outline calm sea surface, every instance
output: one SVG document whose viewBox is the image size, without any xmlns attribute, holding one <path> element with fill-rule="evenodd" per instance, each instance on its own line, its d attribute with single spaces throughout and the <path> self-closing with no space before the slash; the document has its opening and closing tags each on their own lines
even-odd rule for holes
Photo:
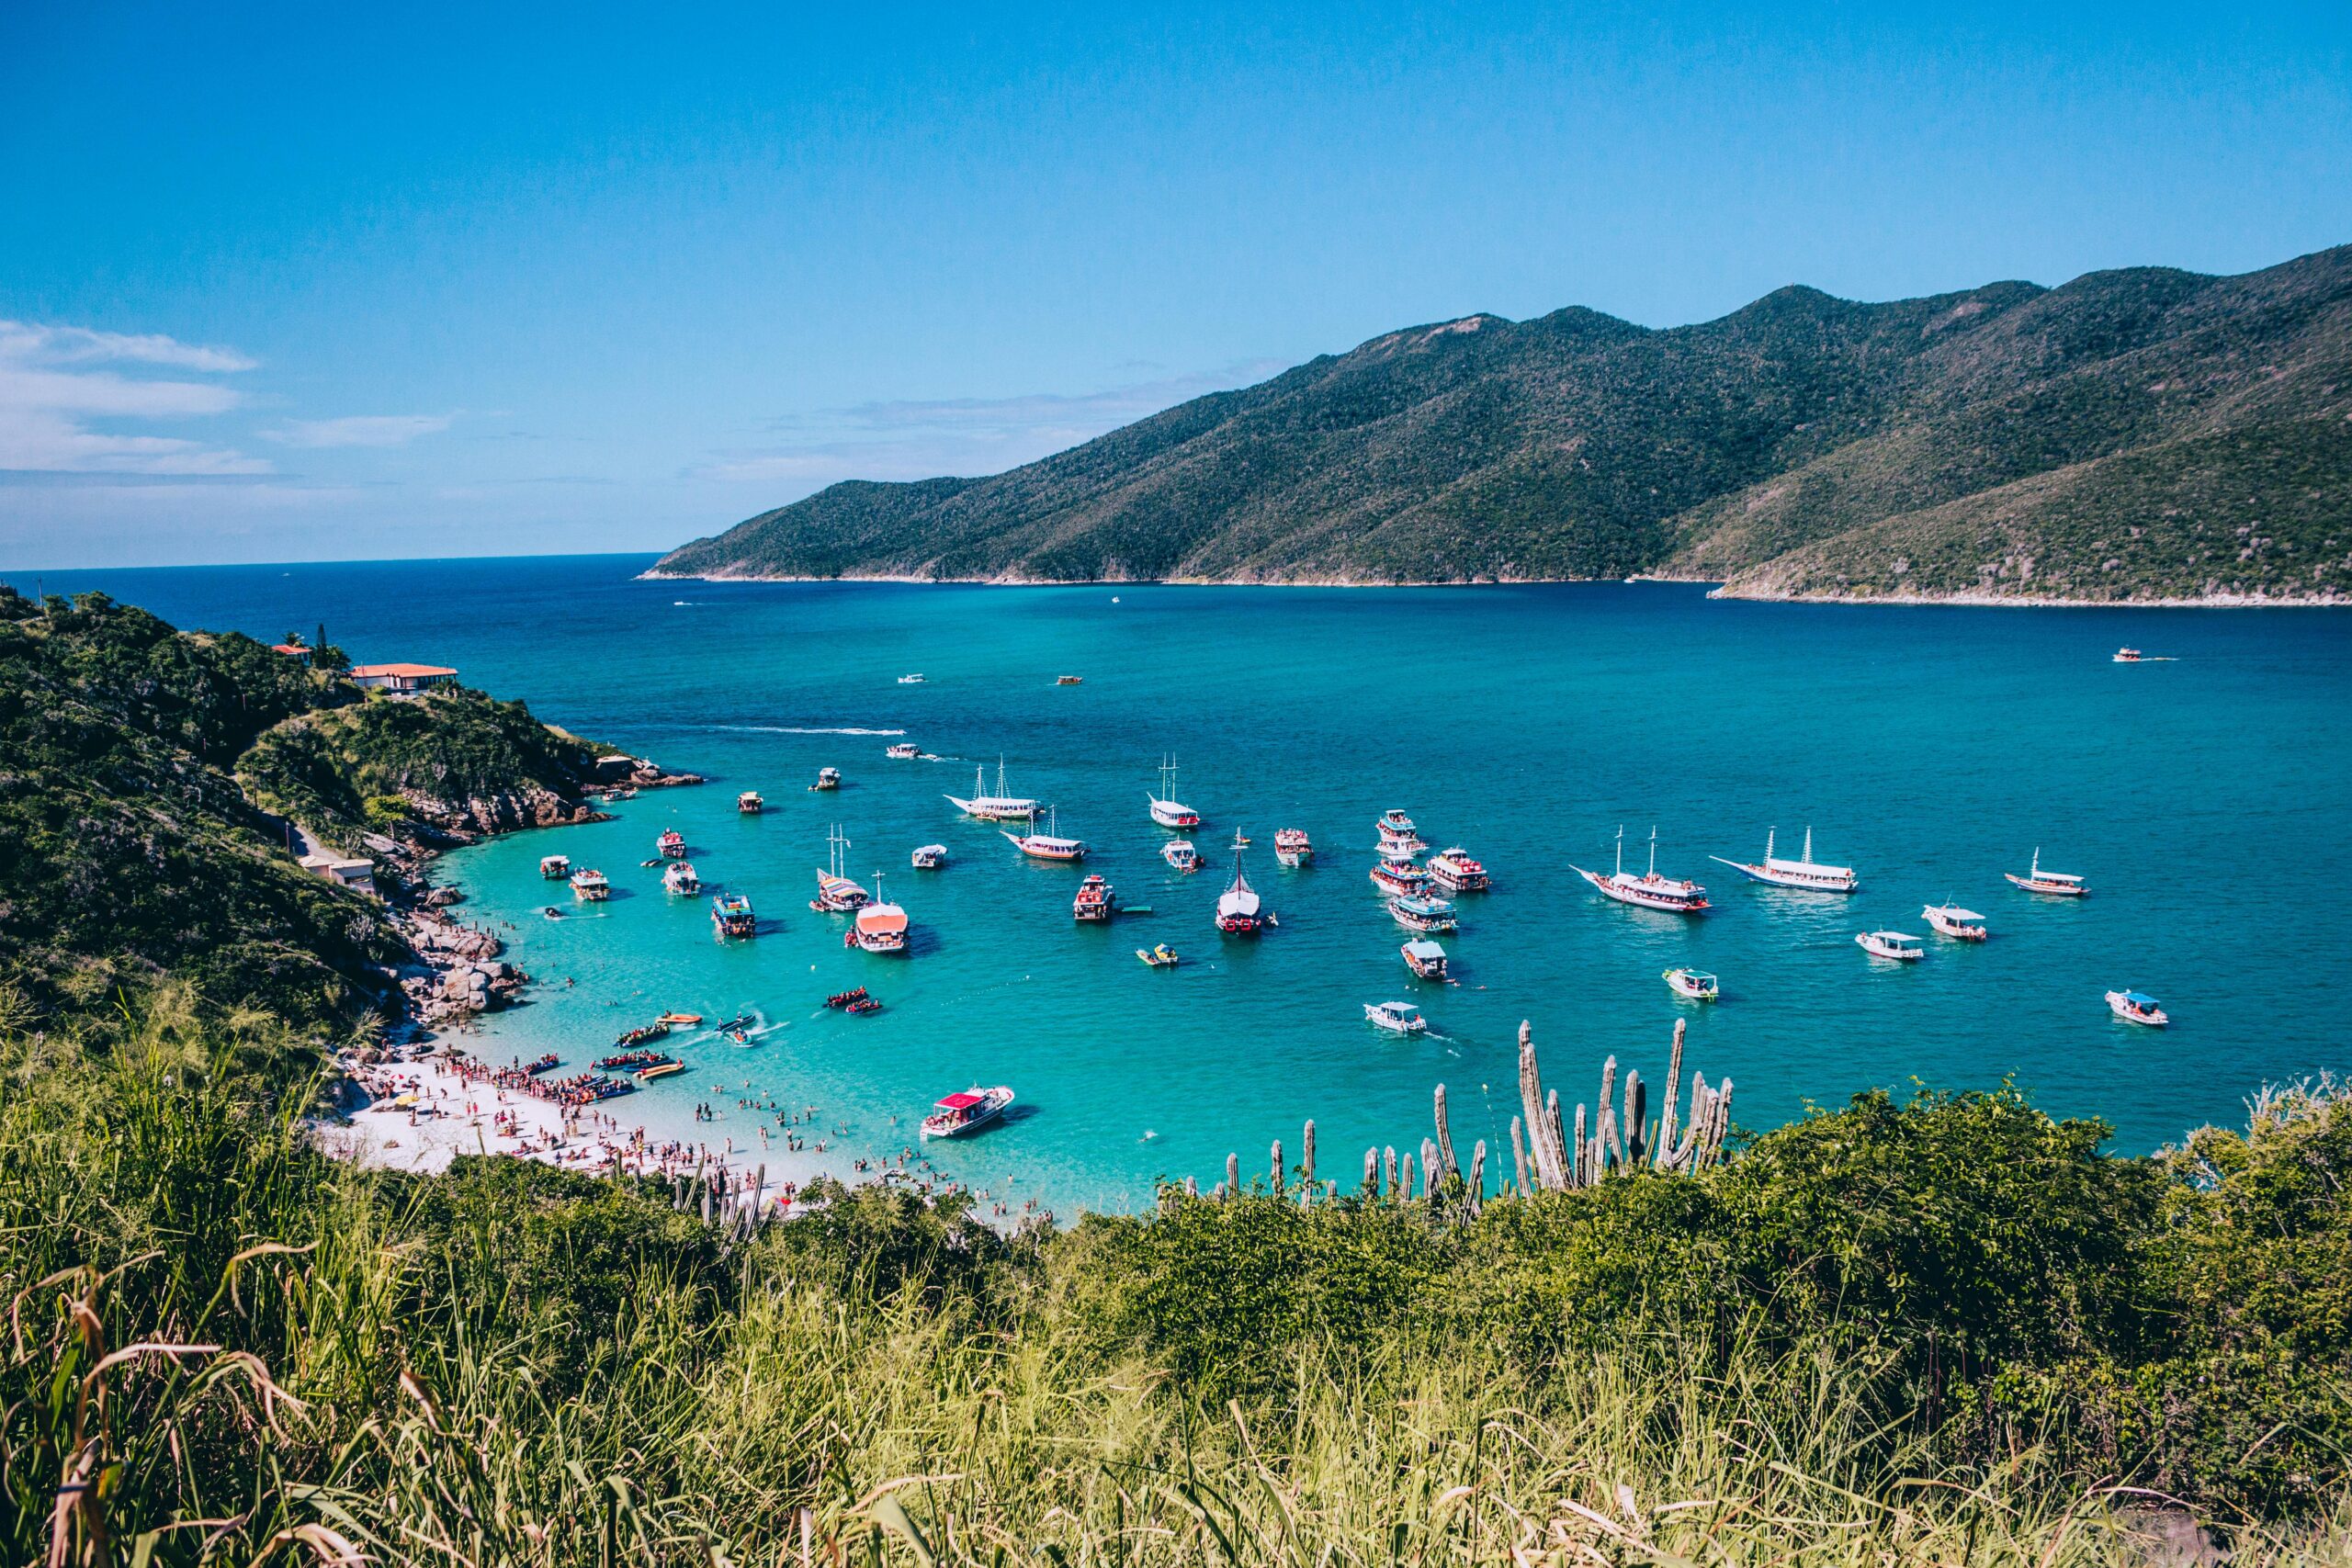
<svg viewBox="0 0 2352 1568">
<path fill-rule="evenodd" d="M 1737 1080 L 1736 1120 L 1760 1129 L 1870 1087 L 2020 1085 L 2052 1112 L 2104 1116 L 2125 1150 L 2147 1150 L 2207 1120 L 2233 1120 L 2258 1084 L 2352 1064 L 2341 1020 L 2352 975 L 2352 615 L 2340 612 L 2020 611 L 1741 604 L 1668 584 L 1377 591 L 655 583 L 633 581 L 642 558 L 45 573 L 50 592 L 102 588 L 188 626 L 327 633 L 361 659 L 439 661 L 568 727 L 711 776 L 712 787 L 644 794 L 609 823 L 495 841 L 448 858 L 472 919 L 512 923 L 510 955 L 542 981 L 531 1004 L 494 1021 L 483 1051 L 585 1056 L 665 1008 L 763 1021 L 752 1049 L 705 1038 L 682 1048 L 694 1070 L 619 1104 L 622 1114 L 684 1135 L 712 1086 L 820 1107 L 846 1149 L 897 1149 L 929 1100 L 975 1081 L 1014 1085 L 1025 1114 L 939 1157 L 976 1184 L 1070 1207 L 1134 1207 L 1159 1176 L 1218 1177 L 1228 1149 L 1262 1172 L 1268 1143 L 1317 1118 L 1324 1173 L 1351 1180 L 1369 1142 L 1419 1148 L 1433 1084 L 1448 1085 L 1458 1144 L 1486 1137 L 1506 1172 L 1518 1021 L 1529 1018 L 1563 1100 L 1590 1100 L 1604 1055 L 1659 1077 L 1673 1019 L 1690 1020 L 1690 1065 Z M 1453 987 L 1412 981 L 1367 871 L 1378 812 L 1395 805 L 1488 863 L 1496 890 L 1463 898 Z M 1078 868 L 1034 863 L 944 801 L 1002 757 L 1012 792 L 1051 802 L 1125 902 L 1152 908 L 1106 929 L 1072 926 Z M 861 955 L 806 904 L 833 823 L 853 840 L 852 872 L 908 907 L 916 931 L 910 958 Z M 1609 868 L 1620 823 L 1637 869 L 1655 825 L 1662 871 L 1703 881 L 1716 908 L 1696 920 L 1625 909 L 1589 894 L 1568 865 Z M 704 901 L 668 898 L 643 861 L 674 824 L 706 877 L 754 898 L 764 924 L 756 942 L 716 945 Z M 1851 940 L 1863 928 L 1922 931 L 1921 904 L 1951 898 L 1988 914 L 1994 939 L 1899 967 L 1869 960 Z M 1759 858 L 1770 826 L 1792 854 L 1810 823 L 1818 858 L 1859 868 L 1864 890 L 1847 898 L 1763 889 L 1706 857 Z M 1237 828 L 1280 928 L 1256 942 L 1222 941 L 1209 922 Z M 1210 867 L 1187 878 L 1167 869 L 1144 803 L 1170 751 Z M 619 891 L 603 909 L 548 921 L 537 859 L 555 850 L 607 871 Z M 2036 850 L 2096 889 L 2080 903 L 2032 898 L 2001 881 Z M 2164 1032 L 2111 1022 L 2100 995 L 2115 986 L 2153 991 L 2176 1020 Z M 1433 1033 L 1402 1042 L 1364 1025 L 1362 1003 L 1411 998 Z M 1679 964 L 1721 975 L 1720 1005 L 1678 1004 L 1659 977 Z M 1270 848 L 1277 826 L 1309 829 L 1319 854 L 1312 870 L 1278 870 Z M 823 996 L 862 983 L 888 1005 L 864 1020 L 826 1012 Z M 910 850 L 936 840 L 955 857 L 944 872 L 909 871 Z M 1133 951 L 1160 942 L 1182 952 L 1177 971 L 1148 970 Z M 2108 656 L 2126 641 L 2178 661 L 2119 667 Z M 946 761 L 886 761 L 901 736 Z M 846 775 L 837 795 L 805 790 L 823 765 Z M 756 820 L 732 808 L 747 786 L 771 803 Z"/>
</svg>

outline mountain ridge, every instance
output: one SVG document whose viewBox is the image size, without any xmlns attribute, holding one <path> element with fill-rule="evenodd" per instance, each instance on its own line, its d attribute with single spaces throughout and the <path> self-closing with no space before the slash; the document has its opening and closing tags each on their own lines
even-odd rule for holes
<svg viewBox="0 0 2352 1568">
<path fill-rule="evenodd" d="M 1003 474 L 899 482 L 849 480 L 670 552 L 648 576 L 1053 582 L 1429 583 L 1668 577 L 1723 583 L 1720 592 L 1758 597 L 2335 603 L 2352 598 L 2352 247 L 2336 247 L 2243 276 L 2215 276 L 2150 265 L 2088 274 L 2052 288 L 2014 279 L 1919 299 L 1861 303 L 1792 284 L 1705 323 L 1650 329 L 1577 305 L 1516 322 L 1485 312 L 1391 331 L 1246 388 L 1202 396 Z"/>
</svg>

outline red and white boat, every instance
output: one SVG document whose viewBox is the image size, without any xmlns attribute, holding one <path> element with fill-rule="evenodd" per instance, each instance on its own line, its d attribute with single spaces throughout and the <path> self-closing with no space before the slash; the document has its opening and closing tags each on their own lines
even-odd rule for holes
<svg viewBox="0 0 2352 1568">
<path fill-rule="evenodd" d="M 1456 845 L 1430 856 L 1427 864 L 1427 874 L 1442 887 L 1452 893 L 1488 890 L 1490 885 L 1489 874 L 1484 865 Z"/>
<path fill-rule="evenodd" d="M 1215 922 L 1221 932 L 1230 935 L 1255 935 L 1272 918 L 1262 910 L 1261 898 L 1247 881 L 1242 865 L 1242 850 L 1247 840 L 1238 832 L 1233 845 L 1234 860 L 1233 878 L 1227 888 L 1218 898 Z"/>
<path fill-rule="evenodd" d="M 2106 992 L 2105 998 L 2114 1016 L 2122 1021 L 2149 1027 L 2165 1027 L 2168 1023 L 2168 1016 L 2154 998 L 2136 991 L 2124 990 Z"/>
<path fill-rule="evenodd" d="M 1617 869 L 1608 876 L 1571 865 L 1572 869 L 1607 897 L 1629 905 L 1676 913 L 1696 914 L 1711 907 L 1702 886 L 1694 882 L 1662 877 L 1655 870 L 1656 830 L 1651 833 L 1649 870 L 1638 878 L 1623 871 L 1622 825 L 1617 834 Z"/>
<path fill-rule="evenodd" d="M 1776 829 L 1768 829 L 1767 854 L 1760 863 L 1739 863 L 1718 855 L 1710 857 L 1740 872 L 1750 879 L 1778 886 L 1803 890 L 1846 894 L 1855 892 L 1860 885 L 1854 869 L 1815 863 L 1812 852 L 1812 829 L 1806 828 L 1803 858 L 1793 861 L 1777 858 L 1773 852 Z"/>
<path fill-rule="evenodd" d="M 910 921 L 903 908 L 894 903 L 876 901 L 857 909 L 852 928 L 844 935 L 844 944 L 871 953 L 894 954 L 904 953 L 907 944 Z"/>
<path fill-rule="evenodd" d="M 818 897 L 810 901 L 810 908 L 818 912 L 839 913 L 854 911 L 871 903 L 871 894 L 845 875 L 844 852 L 852 845 L 836 825 L 829 832 L 830 869 L 817 871 Z"/>
<path fill-rule="evenodd" d="M 920 1133 L 923 1138 L 956 1136 L 971 1132 L 1000 1117 L 1014 1100 L 1013 1090 L 1004 1086 L 984 1089 L 975 1086 L 971 1090 L 945 1097 L 936 1102 L 933 1113 L 921 1122 Z"/>
<path fill-rule="evenodd" d="M 1116 897 L 1114 890 L 1100 874 L 1087 875 L 1073 899 L 1073 917 L 1079 922 L 1107 922 L 1116 910 Z"/>
<path fill-rule="evenodd" d="M 1369 873 L 1370 881 L 1386 897 L 1419 897 L 1427 892 L 1430 881 L 1429 874 L 1404 855 L 1384 853 L 1384 857 Z"/>
<path fill-rule="evenodd" d="M 686 841 L 681 832 L 674 829 L 664 829 L 656 841 L 659 854 L 664 858 L 682 859 L 687 854 Z"/>
<path fill-rule="evenodd" d="M 1940 935 L 1958 941 L 1984 942 L 1989 933 L 1983 914 L 1950 905 L 1923 907 L 1923 917 L 1933 930 Z"/>
<path fill-rule="evenodd" d="M 1163 760 L 1159 769 L 1160 784 L 1158 794 L 1148 795 L 1149 814 L 1158 826 L 1175 830 L 1190 830 L 1200 827 L 1202 819 L 1198 813 L 1189 807 L 1170 798 L 1172 778 L 1177 770 L 1171 756 Z"/>
<path fill-rule="evenodd" d="M 1059 837 L 1056 831 L 1042 833 L 1033 831 L 1026 834 L 1003 833 L 1004 837 L 1027 856 L 1049 861 L 1070 862 L 1082 861 L 1089 850 L 1082 840 Z M 1049 828 L 1057 829 L 1057 819 L 1049 807 Z"/>
<path fill-rule="evenodd" d="M 2033 893 L 2048 896 L 2078 897 L 2086 896 L 2088 888 L 2080 875 L 2046 871 L 2039 866 L 2038 846 L 2034 852 L 2029 873 L 2025 874 L 2004 873 L 2005 878 L 2019 888 Z"/>
<path fill-rule="evenodd" d="M 1274 836 L 1274 851 L 1278 864 L 1296 869 L 1313 859 L 1313 849 L 1308 833 L 1304 829 L 1278 829 Z"/>
<path fill-rule="evenodd" d="M 1170 841 L 1162 847 L 1162 859 L 1174 870 L 1188 873 L 1198 869 L 1201 863 L 1197 849 L 1189 840 L 1178 839 Z"/>
</svg>

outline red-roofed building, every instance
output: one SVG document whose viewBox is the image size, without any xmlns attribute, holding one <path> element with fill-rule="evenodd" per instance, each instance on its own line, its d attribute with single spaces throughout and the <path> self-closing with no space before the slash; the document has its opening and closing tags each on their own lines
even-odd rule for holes
<svg viewBox="0 0 2352 1568">
<path fill-rule="evenodd" d="M 297 659 L 307 664 L 312 657 L 313 651 L 311 648 L 299 644 L 288 643 L 273 645 L 271 650 L 278 654 Z"/>
<path fill-rule="evenodd" d="M 439 686 L 456 683 L 459 671 L 452 668 L 406 662 L 357 665 L 349 671 L 349 676 L 356 683 L 367 688 L 383 690 L 395 694 L 415 694 Z"/>
</svg>

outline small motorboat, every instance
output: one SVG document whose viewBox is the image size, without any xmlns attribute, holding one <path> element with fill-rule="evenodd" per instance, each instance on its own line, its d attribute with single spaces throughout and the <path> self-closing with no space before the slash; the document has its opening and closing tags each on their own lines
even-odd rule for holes
<svg viewBox="0 0 2352 1568">
<path fill-rule="evenodd" d="M 681 1011 L 673 1011 L 661 1014 L 658 1021 L 673 1026 L 689 1026 L 700 1024 L 703 1021 L 703 1015 Z"/>
<path fill-rule="evenodd" d="M 1939 906 L 1930 905 L 1923 908 L 1922 916 L 1937 933 L 1953 940 L 1982 942 L 1987 939 L 1988 933 L 1983 914 L 1949 904 Z"/>
<path fill-rule="evenodd" d="M 2139 662 L 2143 660 L 2143 656 L 2140 650 L 2128 647 L 2121 647 L 2112 657 L 2112 661 L 2120 663 Z"/>
<path fill-rule="evenodd" d="M 911 865 L 917 869 L 937 869 L 944 865 L 948 858 L 948 850 L 944 844 L 933 843 L 917 847 L 912 852 L 910 859 Z"/>
<path fill-rule="evenodd" d="M 1882 931 L 1858 933 L 1854 941 L 1874 957 L 1901 961 L 1916 961 L 1924 956 L 1924 949 L 1918 938 L 1899 932 Z"/>
<path fill-rule="evenodd" d="M 890 745 L 886 748 L 886 757 L 895 760 L 916 760 L 921 754 L 918 745 L 910 742 L 903 742 Z"/>
<path fill-rule="evenodd" d="M 1311 863 L 1314 852 L 1308 833 L 1304 829 L 1278 829 L 1274 836 L 1274 853 L 1279 865 L 1295 869 Z"/>
<path fill-rule="evenodd" d="M 1423 939 L 1415 939 L 1403 944 L 1399 952 L 1405 964 L 1417 977 L 1428 980 L 1442 981 L 1448 978 L 1448 958 L 1440 943 Z"/>
<path fill-rule="evenodd" d="M 1108 922 L 1116 911 L 1117 902 L 1114 888 L 1099 874 L 1091 874 L 1082 882 L 1073 899 L 1073 919 L 1080 922 Z"/>
<path fill-rule="evenodd" d="M 1146 965 L 1153 967 L 1175 967 L 1180 962 L 1179 953 L 1163 943 L 1148 949 L 1137 949 L 1135 953 Z"/>
<path fill-rule="evenodd" d="M 1024 854 L 1032 858 L 1065 862 L 1082 861 L 1089 851 L 1083 840 L 1060 837 L 1056 830 L 1039 833 L 1033 830 L 1025 835 L 1008 832 L 1001 834 Z M 1057 813 L 1049 807 L 1049 830 L 1057 829 Z"/>
<path fill-rule="evenodd" d="M 1702 1001 L 1719 1000 L 1719 982 L 1717 976 L 1710 973 L 1685 968 L 1675 968 L 1664 972 L 1663 978 L 1676 994 L 1688 999 Z"/>
<path fill-rule="evenodd" d="M 1447 931 L 1456 930 L 1457 921 L 1453 906 L 1446 900 L 1426 897 L 1398 897 L 1389 900 L 1388 908 L 1396 921 L 1407 930 L 1423 932 Z"/>
<path fill-rule="evenodd" d="M 936 1102 L 933 1113 L 923 1120 L 919 1129 L 923 1138 L 956 1136 L 967 1134 L 1000 1117 L 1014 1100 L 1013 1090 L 1004 1086 L 984 1089 L 976 1086 L 968 1091 L 950 1095 Z"/>
<path fill-rule="evenodd" d="M 539 871 L 542 877 L 550 880 L 564 880 L 569 877 L 571 869 L 568 857 L 560 853 L 543 856 L 539 863 Z"/>
<path fill-rule="evenodd" d="M 541 912 L 544 917 L 550 919 L 560 919 L 564 918 L 564 912 L 557 907 L 549 906 L 542 908 Z"/>
<path fill-rule="evenodd" d="M 1461 847 L 1455 845 L 1430 856 L 1427 865 L 1427 873 L 1439 886 L 1453 893 L 1485 891 L 1490 887 L 1490 877 L 1486 868 Z"/>
<path fill-rule="evenodd" d="M 898 680 L 898 683 L 903 685 L 926 683 L 926 676 L 919 672 L 901 675 Z"/>
<path fill-rule="evenodd" d="M 674 895 L 693 895 L 700 892 L 701 883 L 697 871 L 690 862 L 680 860 L 673 863 L 665 868 L 662 877 L 663 886 L 668 893 Z"/>
<path fill-rule="evenodd" d="M 661 857 L 672 859 L 683 859 L 687 853 L 686 841 L 683 834 L 674 829 L 667 829 L 659 836 L 657 841 L 657 852 Z"/>
<path fill-rule="evenodd" d="M 2024 874 L 2004 873 L 2005 878 L 2022 890 L 2046 896 L 2080 897 L 2087 895 L 2087 887 L 2083 877 L 2074 874 L 2046 871 L 2039 866 L 2038 846 L 2033 854 L 2029 873 Z"/>
<path fill-rule="evenodd" d="M 1202 860 L 1196 848 L 1189 840 L 1172 840 L 1162 847 L 1162 859 L 1174 870 L 1188 873 L 1198 869 Z"/>
<path fill-rule="evenodd" d="M 859 987 L 851 990 L 835 994 L 827 998 L 824 1004 L 828 1009 L 844 1010 L 863 999 L 866 999 L 869 994 L 866 987 Z"/>
<path fill-rule="evenodd" d="M 1411 1004 L 1400 1001 L 1387 1001 L 1374 1004 L 1364 1004 L 1363 1010 L 1367 1021 L 1377 1028 L 1402 1035 L 1413 1035 L 1426 1032 L 1428 1022 Z"/>
<path fill-rule="evenodd" d="M 722 938 L 747 938 L 756 935 L 756 920 L 750 897 L 741 894 L 723 894 L 712 899 L 712 917 L 716 933 Z"/>
<path fill-rule="evenodd" d="M 635 1046 L 646 1041 L 665 1037 L 671 1031 L 672 1025 L 665 1021 L 657 1021 L 654 1024 L 628 1030 L 615 1039 L 615 1045 L 624 1047 Z"/>
<path fill-rule="evenodd" d="M 601 871 L 591 868 L 584 868 L 571 874 L 569 883 L 577 898 L 585 901 L 605 901 L 610 897 L 610 883 Z"/>
<path fill-rule="evenodd" d="M 1083 683 L 1083 677 L 1073 675 L 1061 675 L 1057 678 L 1056 684 L 1066 686 L 1073 686 Z"/>
<path fill-rule="evenodd" d="M 842 776 L 837 768 L 828 766 L 820 769 L 816 781 L 808 788 L 813 791 L 829 791 L 840 789 Z"/>
<path fill-rule="evenodd" d="M 2114 1016 L 2121 1021 L 2148 1027 L 2165 1027 L 2168 1022 L 2168 1016 L 2154 998 L 2134 990 L 2107 991 L 2105 998 Z"/>
<path fill-rule="evenodd" d="M 763 810 L 763 801 L 759 793 L 751 789 L 739 794 L 737 802 L 739 813 L 749 816 L 761 815 Z"/>
</svg>

